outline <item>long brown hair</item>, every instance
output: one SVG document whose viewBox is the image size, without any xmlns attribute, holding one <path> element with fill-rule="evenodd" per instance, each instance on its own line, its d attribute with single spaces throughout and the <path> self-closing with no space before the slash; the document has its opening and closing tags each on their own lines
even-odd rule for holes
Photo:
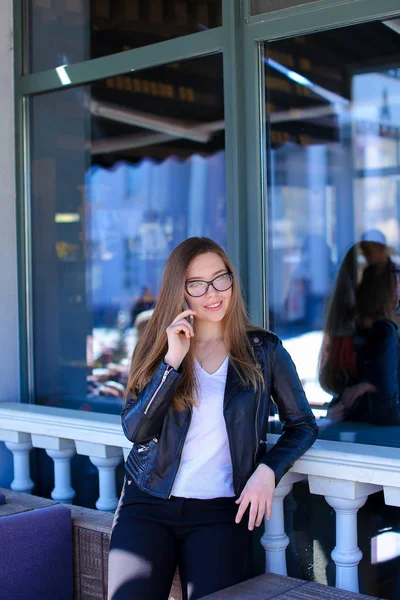
<svg viewBox="0 0 400 600">
<path fill-rule="evenodd" d="M 244 384 L 256 388 L 263 385 L 261 373 L 257 367 L 252 347 L 248 339 L 247 332 L 258 328 L 252 326 L 248 318 L 239 283 L 236 278 L 233 265 L 224 251 L 217 243 L 206 237 L 193 237 L 184 241 L 174 249 L 166 262 L 161 290 L 151 318 L 133 353 L 126 393 L 135 399 L 149 381 L 167 352 L 168 344 L 166 329 L 183 309 L 184 303 L 184 286 L 189 265 L 194 258 L 205 253 L 216 253 L 223 261 L 227 270 L 234 275 L 231 301 L 223 322 L 223 333 L 225 345 L 228 349 L 230 361 Z M 193 393 L 196 388 L 196 379 L 193 356 L 190 350 L 182 362 L 183 376 L 177 387 L 173 402 L 177 410 L 184 410 L 188 404 L 194 405 Z"/>
<path fill-rule="evenodd" d="M 324 335 L 319 360 L 319 382 L 322 388 L 329 393 L 339 394 L 354 371 L 354 356 L 352 342 L 352 337 L 355 331 L 356 321 L 356 295 L 359 277 L 358 254 L 359 244 L 354 244 L 347 252 L 340 267 L 328 307 L 324 329 Z"/>
</svg>

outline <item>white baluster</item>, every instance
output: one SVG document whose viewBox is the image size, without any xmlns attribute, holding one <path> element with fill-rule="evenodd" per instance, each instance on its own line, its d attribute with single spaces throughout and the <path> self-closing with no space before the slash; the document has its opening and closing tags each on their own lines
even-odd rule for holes
<svg viewBox="0 0 400 600">
<path fill-rule="evenodd" d="M 99 497 L 96 503 L 97 509 L 107 511 L 114 511 L 118 503 L 118 499 L 116 495 L 116 468 L 123 458 L 123 453 L 121 448 L 116 446 L 110 446 L 93 442 L 75 440 L 76 449 L 78 454 L 88 456 L 93 464 L 98 468 L 99 474 Z"/>
<path fill-rule="evenodd" d="M 261 539 L 261 543 L 265 550 L 266 556 L 266 572 L 270 572 L 282 575 L 287 575 L 286 556 L 286 549 L 289 544 L 289 537 L 286 535 L 284 527 L 284 508 L 283 504 L 285 496 L 292 490 L 293 484 L 281 485 L 276 488 L 274 494 L 272 512 L 270 520 L 265 519 L 265 532 Z"/>
<path fill-rule="evenodd" d="M 107 458 L 91 456 L 89 457 L 92 463 L 98 468 L 99 474 L 99 497 L 96 503 L 96 509 L 104 511 L 113 511 L 117 508 L 118 500 L 116 493 L 116 468 L 122 460 L 122 451 L 121 455 Z"/>
<path fill-rule="evenodd" d="M 35 448 L 45 449 L 48 456 L 52 458 L 54 463 L 54 483 L 55 487 L 51 493 L 52 498 L 57 501 L 63 503 L 70 503 L 76 494 L 71 486 L 71 470 L 70 461 L 75 453 L 75 444 L 73 440 L 36 433 L 32 435 L 32 443 Z"/>
<path fill-rule="evenodd" d="M 5 442 L 6 447 L 13 453 L 14 475 L 14 479 L 10 486 L 12 490 L 19 492 L 31 493 L 34 484 L 30 477 L 30 452 L 32 448 L 31 435 L 24 433 L 18 433 L 18 441 L 9 441 Z"/>
<path fill-rule="evenodd" d="M 284 498 L 291 492 L 294 483 L 305 479 L 305 476 L 293 473 L 287 473 L 282 479 L 274 492 L 272 511 L 270 520 L 265 519 L 265 532 L 261 539 L 261 543 L 265 550 L 266 556 L 266 572 L 271 572 L 283 575 L 287 575 L 286 556 L 286 549 L 289 544 L 289 537 L 285 534 L 284 519 Z"/>
<path fill-rule="evenodd" d="M 347 499 L 325 496 L 326 500 L 331 507 L 335 509 L 336 515 L 336 545 L 331 554 L 332 558 L 336 565 L 336 587 L 341 589 L 358 593 L 359 592 L 358 573 L 358 566 L 362 557 L 362 553 L 358 546 L 357 523 L 357 512 L 366 502 L 367 496 L 355 499 Z"/>
<path fill-rule="evenodd" d="M 47 454 L 54 460 L 54 482 L 55 486 L 50 496 L 55 500 L 62 503 L 71 503 L 75 495 L 75 492 L 71 485 L 71 469 L 70 460 L 75 454 L 75 446 L 68 448 L 57 450 L 46 450 Z"/>
</svg>

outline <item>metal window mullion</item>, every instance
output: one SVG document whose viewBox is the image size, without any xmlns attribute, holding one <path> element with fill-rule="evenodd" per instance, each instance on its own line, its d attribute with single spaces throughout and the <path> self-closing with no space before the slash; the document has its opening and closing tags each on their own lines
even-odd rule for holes
<svg viewBox="0 0 400 600">
<path fill-rule="evenodd" d="M 251 320 L 254 324 L 265 326 L 267 310 L 266 301 L 266 273 L 264 259 L 265 223 L 262 188 L 263 182 L 261 164 L 262 159 L 260 143 L 263 118 L 261 111 L 263 93 L 260 85 L 259 68 L 258 45 L 249 39 L 245 43 L 244 32 L 244 22 L 249 1 L 236 2 L 234 6 L 230 0 L 223 0 L 224 52 L 224 89 L 226 164 L 226 187 L 228 226 L 228 251 L 238 269 L 245 294 Z"/>
<path fill-rule="evenodd" d="M 246 151 L 245 160 L 246 169 L 247 247 L 248 298 L 252 323 L 268 328 L 269 301 L 268 296 L 268 247 L 267 232 L 266 196 L 264 190 L 266 183 L 264 164 L 265 158 L 265 132 L 264 125 L 265 119 L 264 108 L 265 104 L 264 81 L 262 69 L 261 52 L 260 44 L 252 39 L 247 28 L 244 30 L 244 70 L 243 85 L 245 93 L 245 110 L 244 114 L 246 142 L 245 147 Z"/>
<path fill-rule="evenodd" d="M 245 158 L 245 136 L 243 115 L 244 111 L 244 95 L 242 81 L 244 67 L 243 58 L 243 30 L 241 21 L 240 2 L 233 3 L 229 0 L 223 0 L 223 17 L 224 39 L 223 68 L 224 96 L 226 196 L 227 224 L 227 247 L 228 253 L 234 263 L 243 287 L 244 294 L 247 294 L 246 224 L 246 207 L 245 199 L 246 191 L 244 162 Z"/>
<path fill-rule="evenodd" d="M 14 78 L 18 78 L 22 75 L 24 66 L 24 55 L 23 48 L 24 44 L 23 33 L 23 0 L 13 0 L 13 48 L 14 70 Z"/>
<path fill-rule="evenodd" d="M 47 92 L 78 85 L 82 85 L 93 81 L 126 73 L 139 71 L 175 62 L 194 58 L 223 50 L 223 28 L 219 27 L 208 31 L 201 32 L 139 48 L 99 58 L 89 60 L 67 66 L 66 71 L 71 82 L 68 86 L 62 84 L 58 75 L 56 69 L 31 74 L 19 78 L 18 89 L 20 94 L 27 95 Z"/>
<path fill-rule="evenodd" d="M 400 5 L 398 0 L 346 0 L 319 0 L 317 2 L 272 12 L 252 17 L 245 23 L 246 33 L 255 41 L 264 41 L 296 36 L 359 23 L 380 19 L 387 19 L 392 18 L 400 14 Z"/>
<path fill-rule="evenodd" d="M 23 35 L 23 0 L 13 0 L 13 24 L 14 28 L 13 37 L 14 83 L 15 159 L 16 219 L 17 258 L 18 304 L 19 369 L 20 373 L 20 397 L 22 402 L 33 402 L 34 386 L 33 341 L 32 318 L 32 284 L 31 239 L 30 199 L 30 157 L 28 135 L 29 99 L 23 98 L 19 92 L 19 82 L 25 67 L 27 58 L 26 45 Z"/>
<path fill-rule="evenodd" d="M 16 179 L 17 201 L 17 235 L 18 257 L 19 319 L 20 365 L 21 397 L 23 402 L 34 402 L 34 357 L 32 289 L 32 243 L 31 210 L 30 198 L 31 194 L 30 186 L 31 178 L 29 131 L 29 99 L 17 95 L 15 102 L 16 112 L 15 117 L 16 129 Z"/>
</svg>

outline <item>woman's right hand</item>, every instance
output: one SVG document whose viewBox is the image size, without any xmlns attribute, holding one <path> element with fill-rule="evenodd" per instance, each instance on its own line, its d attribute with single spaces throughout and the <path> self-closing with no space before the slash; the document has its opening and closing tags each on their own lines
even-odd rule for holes
<svg viewBox="0 0 400 600">
<path fill-rule="evenodd" d="M 343 391 L 342 396 L 342 400 L 344 405 L 347 409 L 351 409 L 359 397 L 367 393 L 372 393 L 377 392 L 377 388 L 368 382 L 362 382 L 348 387 Z"/>
<path fill-rule="evenodd" d="M 190 340 L 194 335 L 193 326 L 188 322 L 187 317 L 191 315 L 195 316 L 197 312 L 190 310 L 185 310 L 176 317 L 166 330 L 168 341 L 168 350 L 164 360 L 166 364 L 170 365 L 176 370 L 178 370 L 190 347 Z"/>
</svg>

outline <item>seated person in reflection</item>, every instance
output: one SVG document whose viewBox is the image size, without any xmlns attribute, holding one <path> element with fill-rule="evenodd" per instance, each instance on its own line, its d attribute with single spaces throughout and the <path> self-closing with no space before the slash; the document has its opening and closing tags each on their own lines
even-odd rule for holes
<svg viewBox="0 0 400 600">
<path fill-rule="evenodd" d="M 342 392 L 333 400 L 327 415 L 333 420 L 359 421 L 382 425 L 400 424 L 399 380 L 399 339 L 396 321 L 396 309 L 398 304 L 396 268 L 389 256 L 386 261 L 370 264 L 365 270 L 355 294 L 355 307 L 354 332 L 347 344 L 346 369 L 338 372 L 335 379 L 345 382 Z M 334 364 L 329 365 L 325 364 L 325 369 L 332 371 Z"/>
</svg>

